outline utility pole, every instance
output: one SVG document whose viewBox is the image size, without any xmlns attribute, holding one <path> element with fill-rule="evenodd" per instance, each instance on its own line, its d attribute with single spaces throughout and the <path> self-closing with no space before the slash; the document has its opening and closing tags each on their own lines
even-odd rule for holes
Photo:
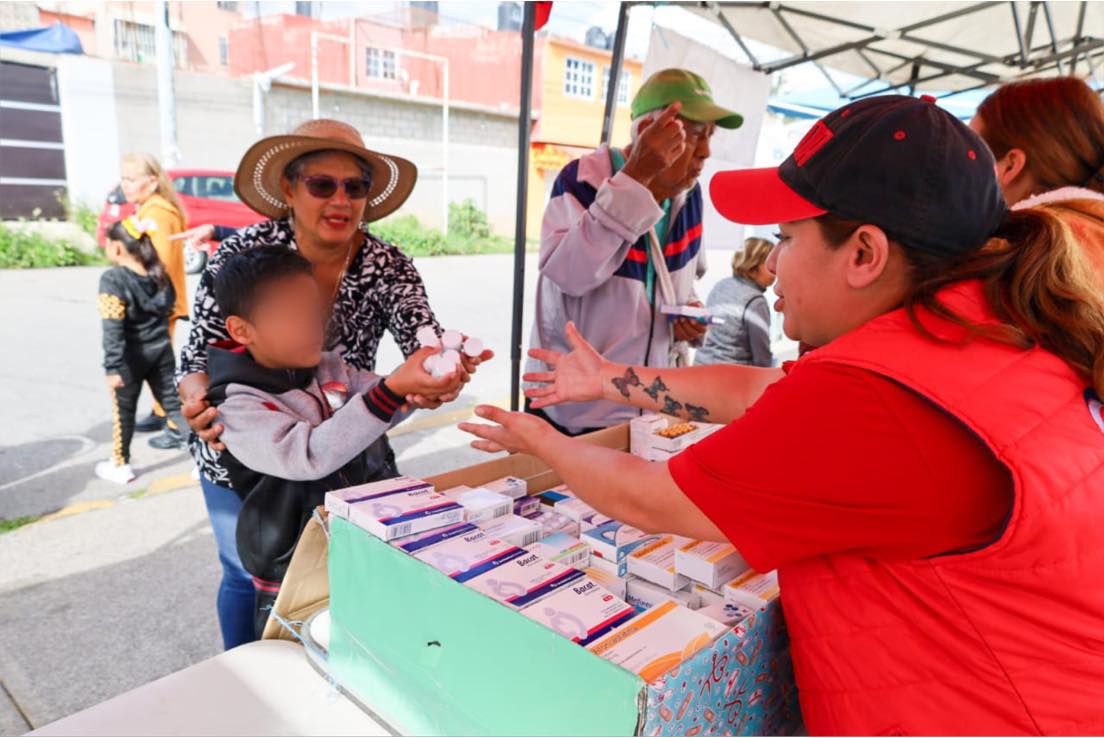
<svg viewBox="0 0 1104 738">
<path fill-rule="evenodd" d="M 161 145 L 161 164 L 167 168 L 179 164 L 180 154 L 177 143 L 176 112 L 173 78 L 175 56 L 172 32 L 169 25 L 169 12 L 167 0 L 155 0 L 155 31 L 158 90 L 158 99 Z"/>
</svg>

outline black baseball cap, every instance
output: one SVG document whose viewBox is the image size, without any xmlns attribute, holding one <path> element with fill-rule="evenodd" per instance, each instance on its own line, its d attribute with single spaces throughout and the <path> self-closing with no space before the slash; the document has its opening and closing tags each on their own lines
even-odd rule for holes
<svg viewBox="0 0 1104 738">
<path fill-rule="evenodd" d="M 710 184 L 711 199 L 722 216 L 739 223 L 764 225 L 806 219 L 827 213 L 876 225 L 907 247 L 936 253 L 957 254 L 979 249 L 1002 223 L 1008 210 L 995 175 L 993 156 L 981 138 L 965 124 L 935 104 L 934 98 L 892 95 L 863 99 L 829 113 L 812 127 L 785 162 L 775 168 L 728 171 L 715 174 Z"/>
</svg>

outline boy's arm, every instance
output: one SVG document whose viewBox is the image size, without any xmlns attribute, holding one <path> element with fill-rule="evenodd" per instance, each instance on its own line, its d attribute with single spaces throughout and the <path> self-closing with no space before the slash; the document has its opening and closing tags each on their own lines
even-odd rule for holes
<svg viewBox="0 0 1104 738">
<path fill-rule="evenodd" d="M 294 481 L 309 481 L 323 478 L 343 467 L 390 429 L 395 412 L 404 401 L 378 382 L 368 393 L 351 394 L 348 401 L 328 419 L 314 426 L 295 415 L 278 400 L 243 387 L 231 387 L 226 400 L 219 407 L 220 419 L 225 429 L 220 439 L 239 462 L 256 472 Z"/>
<path fill-rule="evenodd" d="M 125 325 L 126 307 L 125 294 L 113 278 L 112 273 L 108 272 L 101 276 L 97 301 L 102 324 L 104 363 L 105 375 L 121 374 L 125 347 Z"/>
</svg>

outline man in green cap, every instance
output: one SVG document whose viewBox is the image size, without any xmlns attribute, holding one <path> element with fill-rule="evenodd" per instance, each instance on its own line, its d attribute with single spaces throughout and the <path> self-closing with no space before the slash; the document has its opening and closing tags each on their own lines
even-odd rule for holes
<svg viewBox="0 0 1104 738">
<path fill-rule="evenodd" d="M 547 351 L 569 352 L 574 330 L 611 361 L 662 368 L 676 363 L 687 345 L 702 340 L 707 326 L 689 319 L 670 320 L 660 310 L 665 306 L 698 304 L 693 285 L 706 269 L 702 244 L 702 196 L 698 178 L 710 153 L 710 140 L 717 127 L 736 128 L 743 124 L 741 115 L 714 104 L 708 83 L 698 75 L 684 69 L 666 69 L 647 78 L 632 101 L 632 142 L 623 148 L 605 146 L 566 165 L 556 179 L 542 224 L 540 275 L 527 381 L 535 381 L 546 368 L 541 360 Z M 526 402 L 526 409 L 545 418 L 563 432 L 576 434 L 624 422 L 637 413 L 623 405 L 609 402 L 566 404 L 539 411 Z"/>
</svg>

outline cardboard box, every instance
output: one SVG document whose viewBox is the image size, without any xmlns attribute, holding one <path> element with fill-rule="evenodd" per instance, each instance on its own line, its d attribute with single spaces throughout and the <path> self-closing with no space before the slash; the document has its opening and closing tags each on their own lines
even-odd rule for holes
<svg viewBox="0 0 1104 738">
<path fill-rule="evenodd" d="M 591 546 L 594 555 L 619 563 L 625 560 L 631 552 L 654 539 L 658 536 L 646 533 L 618 521 L 612 521 L 581 533 L 581 539 Z"/>
<path fill-rule="evenodd" d="M 635 617 L 634 609 L 589 578 L 583 576 L 555 593 L 521 610 L 522 614 L 550 628 L 565 638 L 580 645 L 585 646 Z"/>
<path fill-rule="evenodd" d="M 676 572 L 675 560 L 677 550 L 691 542 L 691 539 L 673 535 L 663 535 L 634 550 L 628 557 L 628 572 L 635 576 L 674 591 L 685 589 L 689 584 L 689 578 Z"/>
<path fill-rule="evenodd" d="M 590 558 L 590 548 L 577 538 L 564 533 L 556 533 L 526 547 L 530 552 L 539 554 L 542 558 L 568 566 L 581 569 L 589 566 Z"/>
<path fill-rule="evenodd" d="M 422 735 L 791 735 L 803 732 L 780 602 L 774 601 L 671 672 L 650 683 L 570 642 L 547 628 L 465 586 L 340 519 L 332 519 L 328 554 L 332 631 L 328 665 L 336 682 L 404 734 Z M 507 475 L 525 479 L 532 494 L 560 485 L 562 480 L 540 460 L 520 453 L 426 479 L 441 490 L 459 485 L 478 486 Z M 589 442 L 616 449 L 628 449 L 627 423 L 583 438 Z M 542 683 L 570 686 L 556 689 L 535 688 L 532 679 L 503 679 L 503 664 L 516 663 L 522 654 L 527 674 L 540 674 Z"/>
<path fill-rule="evenodd" d="M 580 535 L 580 526 L 578 522 L 546 506 L 542 506 L 542 510 L 529 518 L 542 526 L 543 536 L 549 536 L 561 533 L 576 537 Z"/>
<path fill-rule="evenodd" d="M 431 485 L 410 487 L 398 492 L 380 492 L 349 499 L 348 519 L 354 524 L 386 541 L 457 523 L 463 521 L 465 513 L 464 508 L 454 501 L 439 493 Z"/>
<path fill-rule="evenodd" d="M 441 493 L 460 504 L 465 510 L 465 521 L 476 524 L 487 522 L 513 514 L 514 501 L 506 496 L 481 487 L 473 488 L 461 485 Z"/>
<path fill-rule="evenodd" d="M 538 554 L 530 551 L 519 550 L 517 554 L 503 560 L 494 568 L 468 581 L 467 586 L 504 604 L 519 609 L 524 608 L 584 578 L 584 574 L 579 570 L 545 559 Z"/>
<path fill-rule="evenodd" d="M 762 609 L 781 595 L 776 571 L 760 573 L 750 569 L 732 581 L 724 584 L 723 591 L 726 600 L 747 606 L 753 609 Z"/>
<path fill-rule="evenodd" d="M 631 577 L 627 580 L 626 589 L 626 601 L 640 612 L 649 610 L 669 599 L 675 601 L 691 610 L 697 610 L 701 605 L 701 597 L 688 590 L 672 592 L 666 588 L 635 577 Z"/>
<path fill-rule="evenodd" d="M 690 541 L 677 550 L 675 558 L 675 568 L 678 573 L 714 589 L 721 587 L 744 572 L 749 568 L 746 562 L 733 545 L 725 542 Z"/>
<path fill-rule="evenodd" d="M 532 518 L 539 514 L 542 506 L 539 498 L 534 496 L 526 496 L 514 501 L 513 513 L 522 517 Z"/>
<path fill-rule="evenodd" d="M 464 583 L 482 574 L 523 553 L 523 549 L 506 540 L 490 535 L 485 530 L 476 529 L 449 536 L 433 544 L 413 552 L 415 558 L 428 564 L 456 581 Z"/>
<path fill-rule="evenodd" d="M 373 483 L 354 486 L 338 490 L 327 492 L 324 498 L 324 508 L 332 515 L 347 519 L 349 518 L 349 507 L 351 503 L 370 499 L 382 493 L 393 493 L 428 488 L 432 489 L 433 485 L 425 481 L 406 476 L 402 476 Z"/>
<path fill-rule="evenodd" d="M 603 658 L 641 676 L 649 684 L 687 661 L 698 652 L 708 647 L 729 628 L 711 618 L 700 615 L 668 599 L 616 629 L 611 633 L 587 646 L 590 651 Z"/>
</svg>

